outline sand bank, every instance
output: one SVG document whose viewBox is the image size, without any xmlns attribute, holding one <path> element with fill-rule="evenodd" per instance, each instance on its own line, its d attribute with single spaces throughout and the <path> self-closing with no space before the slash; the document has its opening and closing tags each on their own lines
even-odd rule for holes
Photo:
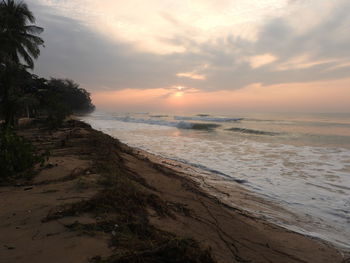
<svg viewBox="0 0 350 263">
<path fill-rule="evenodd" d="M 56 131 L 34 128 L 23 129 L 20 133 L 35 143 L 39 149 L 49 149 L 51 153 L 47 167 L 38 169 L 38 174 L 29 182 L 23 182 L 17 186 L 0 187 L 0 262 L 87 262 L 93 258 L 97 262 L 102 259 L 108 259 L 112 255 L 125 255 L 134 249 L 144 249 L 144 239 L 148 241 L 147 237 L 135 239 L 120 237 L 126 234 L 120 229 L 127 220 L 134 220 L 133 213 L 137 214 L 137 219 L 147 220 L 148 235 L 154 236 L 155 232 L 166 231 L 156 237 L 167 241 L 170 234 L 182 238 L 191 238 L 198 241 L 203 252 L 203 260 L 208 258 L 205 253 L 210 253 L 215 262 L 343 262 L 343 255 L 328 244 L 279 227 L 238 207 L 231 207 L 205 192 L 198 180 L 193 180 L 173 165 L 158 163 L 136 149 L 131 148 L 104 134 L 90 128 L 89 126 L 76 121 L 72 121 Z M 129 199 L 136 198 L 131 204 L 122 191 L 117 192 L 118 199 L 109 200 L 103 199 L 106 187 L 110 187 L 115 182 L 113 178 L 120 175 L 142 192 L 142 198 L 136 195 L 139 191 L 129 194 L 128 184 L 122 184 Z M 240 199 L 241 206 L 246 205 L 249 193 L 237 187 L 237 194 L 230 197 Z M 118 168 L 116 173 L 102 168 L 111 164 Z M 118 203 L 112 211 L 108 206 L 111 201 Z M 97 207 L 104 207 L 103 211 Z"/>
</svg>

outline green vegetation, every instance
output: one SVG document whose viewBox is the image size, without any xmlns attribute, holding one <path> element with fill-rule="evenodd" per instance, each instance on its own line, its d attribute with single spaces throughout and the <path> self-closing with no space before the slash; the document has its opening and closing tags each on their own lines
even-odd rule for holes
<svg viewBox="0 0 350 263">
<path fill-rule="evenodd" d="M 44 29 L 28 23 L 35 23 L 35 18 L 25 3 L 12 0 L 5 0 L 0 3 L 0 36 L 1 41 L 0 47 L 1 61 L 5 64 L 6 68 L 10 64 L 17 65 L 17 66 L 21 64 L 21 58 L 24 62 L 23 66 L 25 67 L 34 68 L 33 58 L 36 59 L 40 53 L 39 47 L 43 45 L 44 41 L 39 37 L 37 35 L 41 33 Z"/>
<path fill-rule="evenodd" d="M 18 120 L 23 117 L 44 120 L 45 126 L 53 129 L 61 127 L 65 118 L 72 113 L 81 114 L 92 112 L 94 108 L 90 98 L 90 94 L 72 80 L 52 78 L 48 80 L 37 76 L 27 71 L 34 68 L 34 60 L 40 55 L 40 48 L 45 43 L 38 35 L 44 30 L 34 25 L 36 19 L 23 2 L 11 0 L 0 0 L 0 133 L 0 185 L 26 178 L 37 164 L 43 165 L 49 153 L 41 153 L 28 141 L 16 134 Z M 157 229 L 151 225 L 148 219 L 148 209 L 152 210 L 161 217 L 175 217 L 175 212 L 180 212 L 187 216 L 191 212 L 180 204 L 166 202 L 160 199 L 141 178 L 135 178 L 129 174 L 125 174 L 116 161 L 119 157 L 112 149 L 117 146 L 113 142 L 104 139 L 105 143 L 96 149 L 95 140 L 89 140 L 83 143 L 90 147 L 89 152 L 95 154 L 95 166 L 98 172 L 102 177 L 97 186 L 101 191 L 90 199 L 60 207 L 58 211 L 50 213 L 43 221 L 53 220 L 59 218 L 87 213 L 92 214 L 99 219 L 93 224 L 83 224 L 76 222 L 65 227 L 83 234 L 93 235 L 97 232 L 112 233 L 110 244 L 114 249 L 113 255 L 108 258 L 95 257 L 92 262 L 101 263 L 124 262 L 167 262 L 172 263 L 179 262 L 214 262 L 209 250 L 202 250 L 195 240 L 183 238 L 178 238 L 173 234 Z M 69 177 L 62 180 L 73 179 Z"/>
<path fill-rule="evenodd" d="M 68 115 L 75 114 L 83 114 L 88 113 L 94 110 L 94 106 L 91 101 L 89 92 L 79 87 L 79 85 L 73 81 L 68 79 L 58 79 L 52 78 L 48 80 L 40 78 L 33 78 L 32 80 L 33 86 L 28 88 L 32 88 L 32 93 L 37 100 L 38 103 L 32 105 L 30 114 L 34 115 L 45 116 L 49 127 L 53 128 L 57 128 Z"/>
<path fill-rule="evenodd" d="M 72 114 L 84 114 L 94 111 L 94 106 L 91 101 L 89 92 L 79 87 L 79 85 L 73 81 L 68 79 L 58 79 L 52 78 L 49 80 L 37 76 L 28 72 L 23 68 L 11 76 L 15 79 L 16 89 L 9 88 L 3 78 L 0 78 L 1 89 L 6 92 L 0 92 L 0 119 L 3 118 L 5 127 L 16 127 L 19 118 L 25 117 L 30 118 L 44 118 L 48 123 L 51 128 L 55 128 L 59 126 L 66 117 Z M 9 97 L 3 95 L 7 92 L 13 95 Z M 7 79 L 7 75 L 3 72 L 4 75 Z"/>
<path fill-rule="evenodd" d="M 65 117 L 73 113 L 81 114 L 93 111 L 94 107 L 91 102 L 90 94 L 73 81 L 64 79 L 54 79 L 46 80 L 26 71 L 34 68 L 34 59 L 37 59 L 40 54 L 40 49 L 45 43 L 38 35 L 43 32 L 43 28 L 34 25 L 35 21 L 35 17 L 29 9 L 26 4 L 21 1 L 7 0 L 0 1 L 0 109 L 0 118 L 3 119 L 3 126 L 8 127 L 16 127 L 19 118 L 24 117 L 31 117 L 46 116 L 51 126 L 55 127 L 60 124 Z"/>
<path fill-rule="evenodd" d="M 5 125 L 8 127 L 15 124 L 16 113 L 22 104 L 20 103 L 21 99 L 24 95 L 21 87 L 22 81 L 21 76 L 27 68 L 33 69 L 34 65 L 33 59 L 36 59 L 40 53 L 40 47 L 45 42 L 38 36 L 44 29 L 31 24 L 35 23 L 35 18 L 25 3 L 9 0 L 0 2 L 0 84 L 0 90 L 1 112 L 5 120 Z"/>
<path fill-rule="evenodd" d="M 33 168 L 35 164 L 39 164 L 43 165 L 47 157 L 47 153 L 39 154 L 33 145 L 28 141 L 21 137 L 16 135 L 11 129 L 5 129 L 0 134 L 0 169 L 1 173 L 0 180 L 0 184 L 7 183 L 20 177 L 29 178 L 31 174 Z"/>
<path fill-rule="evenodd" d="M 21 173 L 29 169 L 42 160 L 32 145 L 15 134 L 15 130 L 18 126 L 18 120 L 23 117 L 44 119 L 49 128 L 57 128 L 67 116 L 74 113 L 79 114 L 91 112 L 94 108 L 90 98 L 90 94 L 72 80 L 58 79 L 52 78 L 48 80 L 37 76 L 27 71 L 34 68 L 34 61 L 40 54 L 40 47 L 44 46 L 44 42 L 39 36 L 44 29 L 35 25 L 35 17 L 24 2 L 12 0 L 0 0 L 0 7 L 0 147 L 0 167 L 1 173 L 0 182 L 8 181 L 9 178 L 16 178 L 15 174 Z"/>
</svg>

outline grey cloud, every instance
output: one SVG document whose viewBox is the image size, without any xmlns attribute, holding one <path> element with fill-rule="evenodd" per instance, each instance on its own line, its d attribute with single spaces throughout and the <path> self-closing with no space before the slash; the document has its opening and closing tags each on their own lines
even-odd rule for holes
<svg viewBox="0 0 350 263">
<path fill-rule="evenodd" d="M 349 32 L 344 32 L 346 36 L 339 34 L 338 29 L 343 27 L 349 30 L 350 26 L 350 21 L 347 10 L 350 10 L 350 2 L 343 4 L 339 7 L 335 9 L 331 16 L 325 18 L 321 24 L 301 35 L 296 34 L 286 22 L 281 18 L 270 21 L 263 29 L 260 33 L 259 37 L 259 41 L 256 46 L 256 50 L 262 52 L 271 52 L 282 58 L 287 59 L 293 56 L 306 52 L 312 54 L 316 58 L 337 58 L 345 56 L 350 57 L 350 50 L 348 47 L 350 43 L 350 37 Z"/>
<path fill-rule="evenodd" d="M 238 89 L 253 83 L 273 84 L 312 81 L 349 77 L 349 68 L 328 69 L 337 64 L 333 63 L 318 65 L 304 69 L 293 69 L 277 72 L 276 67 L 280 63 L 285 62 L 296 56 L 306 53 L 311 54 L 314 60 L 339 58 L 346 59 L 350 62 L 350 35 L 348 31 L 341 32 L 346 28 L 350 28 L 350 21 L 346 11 L 350 9 L 350 3 L 344 2 L 327 18 L 319 25 L 308 32 L 301 35 L 296 33 L 283 18 L 279 18 L 271 20 L 263 26 L 259 34 L 257 42 L 252 42 L 230 36 L 201 44 L 195 42 L 186 33 L 162 40 L 188 47 L 189 52 L 166 55 L 161 55 L 139 52 L 128 44 L 109 40 L 104 36 L 92 31 L 85 25 L 76 20 L 55 15 L 50 8 L 36 4 L 35 0 L 30 0 L 30 5 L 38 19 L 38 24 L 46 29 L 43 35 L 46 45 L 38 61 L 35 72 L 46 77 L 52 76 L 72 78 L 91 91 L 100 89 L 147 88 L 162 88 L 177 85 L 181 85 L 206 90 Z M 280 59 L 275 62 L 253 70 L 243 58 L 270 52 Z M 175 77 L 178 72 L 190 72 L 194 70 L 206 75 L 207 80 L 197 80 Z M 203 69 L 204 64 L 210 65 Z"/>
<path fill-rule="evenodd" d="M 177 79 L 175 75 L 181 68 L 179 62 L 170 61 L 164 56 L 138 52 L 131 47 L 124 43 L 118 43 L 108 40 L 104 37 L 94 32 L 90 31 L 87 27 L 75 20 L 55 15 L 48 12 L 47 7 L 32 4 L 31 7 L 34 11 L 38 19 L 38 24 L 46 28 L 42 36 L 45 41 L 46 48 L 42 50 L 42 53 L 36 65 L 35 73 L 36 72 L 47 77 L 51 76 L 71 78 L 87 86 L 91 90 L 98 86 L 113 87 L 114 89 L 131 88 L 150 88 L 174 85 Z"/>
<path fill-rule="evenodd" d="M 337 62 L 331 62 L 301 69 L 291 69 L 277 72 L 276 67 L 281 63 L 287 62 L 291 59 L 304 54 L 310 54 L 310 58 L 314 61 L 336 59 L 342 59 L 350 63 L 350 34 L 347 33 L 350 27 L 350 19 L 347 12 L 350 8 L 350 3 L 342 1 L 329 17 L 325 18 L 322 23 L 301 35 L 294 31 L 291 26 L 287 23 L 286 19 L 280 18 L 270 20 L 263 26 L 259 34 L 257 42 L 252 43 L 238 39 L 229 39 L 226 41 L 222 41 L 221 45 L 216 45 L 209 47 L 204 47 L 203 50 L 210 51 L 214 56 L 210 61 L 213 67 L 205 72 L 211 76 L 207 82 L 207 88 L 219 87 L 223 89 L 233 89 L 242 87 L 257 82 L 268 85 L 273 84 L 316 81 L 349 77 L 350 67 L 339 68 L 335 70 L 328 70 L 338 64 Z M 239 58 L 254 55 L 263 54 L 270 53 L 278 57 L 277 61 L 256 69 L 252 69 L 247 62 L 240 62 Z M 227 61 L 228 57 L 233 64 L 230 68 L 228 63 L 221 63 L 221 61 Z M 339 30 L 345 30 L 344 34 L 340 34 Z M 222 50 L 232 50 L 225 53 L 226 52 Z"/>
</svg>

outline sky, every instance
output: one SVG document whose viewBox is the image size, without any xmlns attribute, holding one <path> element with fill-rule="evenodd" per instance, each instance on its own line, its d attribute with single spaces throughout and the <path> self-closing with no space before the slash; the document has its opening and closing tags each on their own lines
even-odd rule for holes
<svg viewBox="0 0 350 263">
<path fill-rule="evenodd" d="M 350 29 L 350 0 L 180 0 L 176 1 L 162 0 L 26 0 L 27 4 L 37 18 L 37 24 L 45 29 L 42 35 L 45 45 L 37 62 L 34 72 L 41 76 L 73 79 L 90 92 L 97 109 L 119 111 L 192 112 L 350 112 Z"/>
</svg>

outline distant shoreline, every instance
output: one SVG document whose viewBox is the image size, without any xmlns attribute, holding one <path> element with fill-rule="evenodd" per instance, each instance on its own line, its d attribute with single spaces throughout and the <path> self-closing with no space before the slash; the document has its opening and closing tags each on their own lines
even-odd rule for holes
<svg viewBox="0 0 350 263">
<path fill-rule="evenodd" d="M 343 262 L 341 253 L 326 243 L 295 233 L 256 217 L 237 208 L 231 208 L 221 203 L 216 198 L 205 193 L 196 182 L 188 178 L 168 164 L 155 163 L 152 159 L 141 154 L 139 150 L 127 146 L 79 121 L 72 121 L 55 131 L 49 132 L 35 128 L 27 128 L 19 132 L 40 148 L 49 147 L 52 151 L 49 161 L 50 166 L 42 170 L 29 184 L 16 187 L 0 187 L 0 198 L 4 200 L 0 216 L 2 224 L 0 231 L 1 257 L 8 262 L 42 262 L 46 262 L 54 253 L 58 256 L 51 262 L 64 262 L 61 255 L 67 255 L 67 262 L 85 262 L 95 256 L 108 257 L 114 253 L 112 248 L 108 247 L 109 239 L 113 237 L 115 232 L 94 230 L 94 236 L 80 230 L 66 227 L 78 221 L 81 226 L 98 223 L 101 216 L 96 216 L 92 213 L 63 214 L 63 208 L 75 203 L 92 199 L 103 190 L 98 182 L 102 179 L 100 172 L 96 167 L 96 163 L 106 164 L 110 161 L 119 167 L 120 171 L 139 188 L 165 204 L 167 208 L 160 208 L 164 212 L 160 213 L 154 205 L 147 208 L 147 218 L 153 227 L 170 232 L 179 237 L 191 237 L 198 241 L 202 249 L 210 247 L 214 259 L 218 262 L 241 262 L 247 260 L 254 262 Z M 240 193 L 236 198 L 244 198 L 244 194 Z"/>
</svg>

